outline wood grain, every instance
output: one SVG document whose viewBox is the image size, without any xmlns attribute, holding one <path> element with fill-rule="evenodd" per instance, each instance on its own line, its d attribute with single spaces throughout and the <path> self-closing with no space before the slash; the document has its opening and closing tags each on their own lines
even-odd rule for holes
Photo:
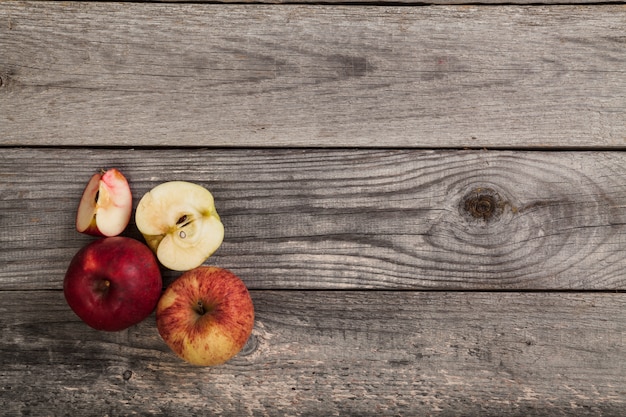
<svg viewBox="0 0 626 417">
<path fill-rule="evenodd" d="M 501 6 L 372 7 L 286 5 L 145 4 L 141 3 L 23 2 L 0 1 L 0 145 L 188 146 L 339 147 L 566 147 L 624 148 L 626 141 L 626 63 L 624 28 L 626 9 L 621 5 L 542 7 Z"/>
<path fill-rule="evenodd" d="M 542 6 L 468 5 L 416 6 L 413 0 L 371 5 L 307 4 L 210 4 L 199 2 L 62 2 L 0 1 L 0 412 L 8 416 L 156 415 L 293 416 L 626 416 L 626 296 L 626 126 L 626 8 L 621 4 Z M 92 238 L 74 231 L 76 204 L 91 173 L 106 167 L 119 167 L 131 182 L 135 202 L 152 187 L 167 180 L 191 180 L 212 190 L 226 230 L 225 243 L 208 262 L 234 270 L 251 290 L 256 310 L 255 332 L 242 352 L 226 365 L 209 369 L 189 366 L 171 352 L 158 335 L 153 317 L 124 331 L 110 334 L 89 329 L 68 307 L 61 292 L 64 273 L 72 256 Z M 141 239 L 133 221 L 125 235 Z M 163 270 L 166 285 L 179 274 Z"/>
<path fill-rule="evenodd" d="M 231 4 L 238 4 L 247 3 L 251 5 L 256 4 L 270 4 L 275 5 L 290 4 L 337 5 L 344 5 L 348 4 L 358 6 L 366 5 L 381 6 L 390 5 L 395 6 L 400 5 L 421 7 L 431 5 L 491 5 L 498 6 L 515 4 L 516 5 L 547 5 L 598 4 L 598 2 L 591 0 L 544 0 L 540 1 L 526 0 L 515 0 L 511 1 L 497 0 L 481 0 L 479 3 L 467 0 L 220 0 L 216 3 Z M 140 0 L 138 1 L 153 2 L 182 3 L 188 0 Z M 601 4 L 619 4 L 624 2 L 617 0 L 606 1 Z M 195 3 L 205 3 L 216 2 L 212 0 L 196 0 Z"/>
<path fill-rule="evenodd" d="M 89 329 L 66 306 L 61 291 L 0 292 L 0 404 L 7 415 L 237 415 L 241 416 L 376 415 L 440 415 L 495 416 L 577 416 L 618 415 L 624 410 L 626 309 L 624 294 L 553 294 L 477 293 L 258 291 L 252 293 L 258 317 L 252 339 L 241 354 L 224 366 L 210 369 L 189 366 L 174 356 L 158 336 L 153 318 L 120 333 L 104 333 Z"/>
<path fill-rule="evenodd" d="M 0 289 L 59 289 L 70 258 L 91 238 L 77 233 L 74 228 L 75 208 L 89 176 L 100 168 L 119 167 L 131 181 L 135 203 L 152 187 L 167 180 L 185 180 L 199 183 L 212 191 L 226 230 L 225 242 L 208 262 L 236 270 L 252 289 L 421 289 L 624 290 L 626 286 L 626 152 L 555 152 L 382 150 L 212 149 L 30 149 L 6 148 L 0 157 Z M 132 221 L 126 235 L 141 239 Z M 166 281 L 177 275 L 164 270 Z"/>
</svg>

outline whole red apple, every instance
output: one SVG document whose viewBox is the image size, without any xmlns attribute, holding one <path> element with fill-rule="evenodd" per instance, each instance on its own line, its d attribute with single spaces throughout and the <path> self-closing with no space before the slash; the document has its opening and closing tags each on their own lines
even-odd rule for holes
<svg viewBox="0 0 626 417">
<path fill-rule="evenodd" d="M 181 358 L 194 365 L 208 366 L 222 364 L 236 355 L 243 347 L 251 334 L 254 324 L 254 307 L 248 291 L 242 280 L 229 270 L 217 267 L 201 266 L 184 273 L 167 288 L 158 303 L 156 313 L 158 331 L 169 347 Z"/>
<path fill-rule="evenodd" d="M 98 330 L 113 331 L 122 330 L 140 322 L 153 312 L 162 291 L 162 280 L 159 265 L 152 251 L 143 243 L 127 237 L 107 237 L 95 241 L 82 248 L 73 258 L 66 273 L 64 281 L 64 294 L 67 302 L 73 311 L 88 325 Z"/>
</svg>

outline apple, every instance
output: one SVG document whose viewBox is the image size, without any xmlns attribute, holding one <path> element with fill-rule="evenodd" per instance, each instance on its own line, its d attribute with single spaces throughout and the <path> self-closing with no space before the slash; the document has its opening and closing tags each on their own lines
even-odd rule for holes
<svg viewBox="0 0 626 417">
<path fill-rule="evenodd" d="M 158 302 L 156 316 L 158 332 L 169 347 L 181 358 L 194 365 L 209 366 L 222 364 L 236 355 L 243 347 L 251 334 L 254 324 L 254 307 L 248 291 L 242 280 L 229 270 L 211 266 L 201 266 L 184 273 L 171 284 L 167 288 Z"/>
<path fill-rule="evenodd" d="M 144 195 L 139 202 L 135 214 L 135 222 L 149 247 L 154 251 L 162 265 L 172 270 L 181 271 L 186 271 L 199 266 L 218 249 L 224 239 L 224 227 L 216 210 L 212 194 L 205 188 L 197 184 L 184 181 L 170 181 L 158 185 Z"/>
<path fill-rule="evenodd" d="M 132 194 L 127 180 L 118 169 L 113 168 L 93 175 L 90 179 L 84 190 L 78 207 L 76 219 L 76 228 L 78 232 L 96 236 L 117 236 L 128 226 L 132 211 Z"/>
<path fill-rule="evenodd" d="M 160 267 L 152 251 L 144 243 L 131 238 L 118 236 L 101 238 L 90 243 L 77 252 L 71 261 L 64 278 L 64 296 L 71 309 L 88 325 L 98 330 L 117 331 L 127 328 L 142 321 L 154 311 L 163 288 Z"/>
</svg>

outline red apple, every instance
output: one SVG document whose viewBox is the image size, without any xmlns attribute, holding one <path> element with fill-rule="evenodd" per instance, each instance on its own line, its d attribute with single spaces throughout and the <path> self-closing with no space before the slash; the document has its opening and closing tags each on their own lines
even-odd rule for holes
<svg viewBox="0 0 626 417">
<path fill-rule="evenodd" d="M 117 236 L 128 226 L 132 211 L 132 195 L 128 182 L 118 169 L 113 168 L 93 175 L 84 189 L 78 208 L 76 218 L 76 228 L 78 232 L 96 236 Z"/>
<path fill-rule="evenodd" d="M 138 323 L 151 314 L 154 310 L 162 291 L 162 279 L 159 265 L 152 251 L 145 245 L 137 240 L 125 237 L 107 237 L 95 241 L 82 248 L 73 258 L 66 273 L 64 281 L 64 294 L 67 302 L 73 311 L 87 324 L 95 329 L 109 331 L 119 331 Z"/>
<path fill-rule="evenodd" d="M 208 366 L 222 364 L 236 355 L 243 347 L 251 334 L 254 323 L 254 307 L 248 291 L 241 279 L 228 270 L 216 267 L 201 266 L 184 273 L 167 288 L 158 303 L 156 313 L 158 331 L 169 347 L 181 358 L 194 365 Z"/>
</svg>

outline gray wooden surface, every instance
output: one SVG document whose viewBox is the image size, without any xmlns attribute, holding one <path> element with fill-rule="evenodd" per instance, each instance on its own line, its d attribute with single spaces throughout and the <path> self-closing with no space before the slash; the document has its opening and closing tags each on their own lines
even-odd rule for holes
<svg viewBox="0 0 626 417">
<path fill-rule="evenodd" d="M 3 234 L 0 239 L 5 266 L 0 273 L 0 289 L 60 289 L 59 277 L 65 272 L 68 258 L 91 238 L 78 236 L 74 229 L 75 208 L 87 179 L 96 169 L 117 166 L 127 175 L 133 189 L 135 202 L 156 183 L 178 179 L 200 183 L 212 191 L 226 230 L 225 242 L 211 260 L 246 275 L 248 286 L 257 289 L 331 289 L 612 290 L 626 290 L 626 258 L 623 253 L 626 236 L 626 153 L 614 152 L 431 151 L 427 150 L 204 149 L 132 150 L 102 149 L 45 149 L 6 148 L 0 158 L 0 175 L 7 190 L 0 201 Z M 485 203 L 493 208 L 489 218 L 479 212 Z M 133 223 L 128 233 L 141 238 Z M 34 270 L 24 275 L 25 265 Z"/>
<path fill-rule="evenodd" d="M 542 416 L 551 415 L 592 416 L 601 415 L 618 416 L 623 413 L 626 378 L 624 367 L 626 300 L 622 294 L 439 292 L 252 291 L 257 317 L 253 336 L 240 355 L 224 366 L 211 369 L 188 366 L 172 355 L 156 333 L 153 319 L 125 331 L 105 334 L 87 328 L 68 309 L 59 291 L 0 292 L 0 324 L 3 330 L 0 361 L 0 399 L 4 415 L 173 415 L 177 416 L 204 415 L 357 415 L 361 416 L 400 415 Z"/>
<path fill-rule="evenodd" d="M 4 145 L 132 146 L 145 145 L 234 146 L 503 147 L 589 147 L 622 148 L 626 142 L 626 60 L 625 45 L 626 9 L 621 5 L 529 7 L 512 6 L 354 7 L 348 6 L 95 3 L 56 4 L 3 2 L 0 17 L 0 75 L 2 79 L 0 141 Z"/>
<path fill-rule="evenodd" d="M 10 416 L 222 415 L 227 416 L 621 416 L 626 414 L 626 152 L 626 9 L 623 4 L 515 5 L 249 4 L 0 1 L 0 414 Z M 61 285 L 70 258 L 91 239 L 74 231 L 75 210 L 84 185 L 93 171 L 117 166 L 129 177 L 136 203 L 144 192 L 160 182 L 178 179 L 200 183 L 212 191 L 226 230 L 225 243 L 207 263 L 233 269 L 251 289 L 257 317 L 253 335 L 240 355 L 224 366 L 206 369 L 189 366 L 174 356 L 157 334 L 154 316 L 124 332 L 106 333 L 90 329 L 66 306 Z M 163 270 L 166 285 L 179 274 Z M 125 235 L 141 238 L 133 223 Z"/>
</svg>

